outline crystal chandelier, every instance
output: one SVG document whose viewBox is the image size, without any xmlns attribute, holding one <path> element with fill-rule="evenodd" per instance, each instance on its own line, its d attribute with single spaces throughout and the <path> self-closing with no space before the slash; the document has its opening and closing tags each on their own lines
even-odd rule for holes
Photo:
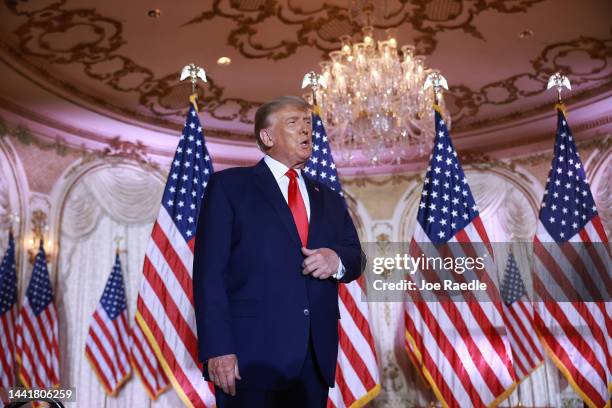
<svg viewBox="0 0 612 408">
<path fill-rule="evenodd" d="M 415 56 L 415 46 L 403 45 L 399 51 L 394 29 L 387 29 L 387 39 L 375 42 L 373 26 L 368 25 L 362 28 L 363 38 L 361 42 L 352 43 L 350 36 L 341 36 L 341 50 L 329 52 L 330 61 L 320 62 L 322 87 L 318 87 L 316 94 L 335 153 L 348 165 L 367 163 L 371 165 L 387 165 L 404 163 L 413 157 L 422 155 L 433 139 L 434 128 L 432 107 L 434 96 L 432 91 L 423 89 L 426 75 L 436 71 L 427 69 L 424 56 Z"/>
</svg>

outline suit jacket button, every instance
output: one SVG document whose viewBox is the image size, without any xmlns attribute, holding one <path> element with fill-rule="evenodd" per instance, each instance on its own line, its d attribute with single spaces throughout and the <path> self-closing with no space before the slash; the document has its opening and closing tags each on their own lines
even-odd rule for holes
<svg viewBox="0 0 612 408">
<path fill-rule="evenodd" d="M 304 309 L 303 313 L 304 313 L 305 316 L 309 316 L 309 311 L 308 309 Z"/>
</svg>

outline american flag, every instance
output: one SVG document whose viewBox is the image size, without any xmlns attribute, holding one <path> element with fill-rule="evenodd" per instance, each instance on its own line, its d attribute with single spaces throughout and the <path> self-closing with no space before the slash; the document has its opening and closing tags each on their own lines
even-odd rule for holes
<svg viewBox="0 0 612 408">
<path fill-rule="evenodd" d="M 14 363 L 15 347 L 15 326 L 17 315 L 17 282 L 14 238 L 11 231 L 9 234 L 8 246 L 0 265 L 0 322 L 2 330 L 0 330 L 0 387 L 5 389 L 15 385 L 15 367 Z"/>
<path fill-rule="evenodd" d="M 534 241 L 534 284 L 536 299 L 534 305 L 536 326 L 546 350 L 574 388 L 589 407 L 604 407 L 609 400 L 609 393 L 612 388 L 612 304 L 609 300 L 612 289 L 608 240 L 596 208 L 577 149 L 562 106 L 558 106 L 558 124 L 553 158 L 539 215 L 539 220 Z M 581 293 L 579 302 L 576 297 L 576 293 Z M 557 299 L 555 293 L 565 295 Z"/>
<path fill-rule="evenodd" d="M 424 301 L 421 293 L 417 290 L 409 291 L 411 298 L 407 299 L 404 317 L 406 334 L 406 347 L 412 358 L 418 362 L 417 370 L 427 380 L 436 396 L 445 407 L 482 407 L 494 405 L 507 397 L 516 384 L 509 343 L 505 334 L 502 307 L 497 286 L 491 278 L 496 275 L 491 246 L 463 171 L 460 165 L 447 128 L 437 108 L 436 110 L 434 147 L 424 182 L 414 235 L 410 245 L 410 255 L 414 258 L 423 257 L 482 257 L 485 269 L 476 277 L 487 285 L 487 290 L 477 296 L 471 292 L 463 294 L 464 300 L 451 300 L 439 297 L 437 301 Z M 417 271 L 431 282 L 440 280 L 434 270 Z M 475 276 L 474 272 L 466 271 L 464 275 L 451 272 L 457 282 Z"/>
<path fill-rule="evenodd" d="M 543 362 L 543 351 L 535 330 L 533 319 L 533 309 L 517 264 L 513 252 L 510 251 L 508 258 L 501 288 L 501 293 L 504 309 L 508 334 L 513 357 L 513 362 L 518 380 L 522 380 Z"/>
<path fill-rule="evenodd" d="M 19 366 L 18 375 L 25 387 L 32 388 L 50 388 L 59 385 L 59 364 L 58 329 L 57 311 L 53 301 L 54 297 L 47 267 L 47 262 L 42 240 L 35 258 L 33 271 L 17 321 L 16 340 L 16 358 Z"/>
<path fill-rule="evenodd" d="M 341 318 L 338 325 L 339 335 L 339 349 L 336 370 L 335 387 L 330 389 L 327 407 L 361 407 L 377 396 L 380 391 L 380 382 L 374 342 L 370 325 L 370 313 L 363 289 L 358 280 L 347 284 L 339 284 L 339 302 Z M 313 150 L 310 160 L 304 170 L 309 177 L 327 186 L 342 195 L 341 188 L 326 132 L 317 109 L 312 115 L 313 139 Z"/>
<path fill-rule="evenodd" d="M 144 276 L 137 302 L 137 322 L 152 346 L 168 378 L 179 396 L 188 407 L 211 407 L 214 403 L 214 385 L 204 380 L 198 358 L 197 337 L 192 290 L 192 273 L 194 238 L 199 210 L 209 178 L 213 171 L 212 162 L 205 145 L 203 130 L 198 116 L 195 98 L 192 97 L 190 107 L 171 167 L 159 211 L 146 252 L 143 271 Z"/>
<path fill-rule="evenodd" d="M 128 346 L 129 342 L 129 334 L 125 288 L 122 275 L 119 254 L 117 254 L 114 264 L 97 307 L 93 314 L 86 341 L 85 354 L 102 386 L 108 395 L 115 396 L 123 384 L 131 375 Z"/>
<path fill-rule="evenodd" d="M 130 351 L 130 358 L 131 364 L 149 396 L 152 400 L 156 400 L 164 392 L 169 389 L 170 385 L 164 370 L 147 338 L 143 332 L 139 324 L 134 324 L 132 327 Z"/>
</svg>

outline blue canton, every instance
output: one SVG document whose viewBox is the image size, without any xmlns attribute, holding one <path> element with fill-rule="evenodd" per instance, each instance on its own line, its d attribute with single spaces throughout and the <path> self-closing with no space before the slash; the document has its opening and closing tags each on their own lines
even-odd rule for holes
<svg viewBox="0 0 612 408">
<path fill-rule="evenodd" d="M 435 132 L 434 145 L 428 168 L 425 176 L 421 199 L 417 216 L 418 221 L 432 242 L 437 243 L 444 243 L 451 239 L 456 233 L 466 227 L 478 214 L 477 207 L 449 135 L 448 129 L 437 109 L 435 115 Z"/>
<path fill-rule="evenodd" d="M 331 152 L 329 141 L 321 119 L 318 114 L 313 113 L 312 118 L 312 136 L 313 150 L 309 161 L 305 167 L 304 172 L 308 177 L 325 185 L 342 195 L 341 189 L 335 164 Z"/>
<path fill-rule="evenodd" d="M 46 255 L 44 249 L 42 240 L 41 239 L 39 250 L 35 258 L 33 272 L 26 292 L 26 296 L 35 315 L 38 316 L 53 300 L 53 293 L 48 271 L 47 266 Z"/>
<path fill-rule="evenodd" d="M 121 269 L 121 265 L 119 255 L 117 254 L 110 276 L 106 283 L 100 302 L 103 308 L 111 320 L 116 319 L 121 313 L 127 309 L 125 290 Z"/>
<path fill-rule="evenodd" d="M 15 246 L 13 234 L 9 232 L 9 240 L 7 249 L 0 265 L 0 315 L 8 312 L 17 301 L 17 281 L 15 255 Z"/>
<path fill-rule="evenodd" d="M 597 213 L 596 208 L 576 146 L 570 129 L 563 113 L 559 109 L 557 130 L 554 155 L 544 194 L 544 198 L 540 208 L 539 218 L 552 238 L 557 242 L 564 242 L 570 239 L 584 227 Z"/>
<path fill-rule="evenodd" d="M 518 300 L 526 294 L 526 290 L 515 259 L 513 252 L 510 252 L 508 258 L 501 288 L 501 294 L 502 300 L 505 304 L 510 305 Z"/>
<path fill-rule="evenodd" d="M 190 104 L 188 115 L 177 147 L 163 195 L 162 204 L 187 242 L 194 237 L 200 207 L 204 194 L 205 188 L 213 171 L 213 165 L 205 144 L 203 130 L 194 104 Z"/>
</svg>

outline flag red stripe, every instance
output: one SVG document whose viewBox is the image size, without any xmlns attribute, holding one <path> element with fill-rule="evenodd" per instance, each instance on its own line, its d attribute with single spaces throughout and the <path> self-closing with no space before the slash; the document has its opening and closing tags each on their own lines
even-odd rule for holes
<svg viewBox="0 0 612 408">
<path fill-rule="evenodd" d="M 601 289 L 603 292 L 603 294 L 599 294 L 600 298 L 594 298 L 593 300 L 601 301 L 602 300 L 609 300 L 608 296 L 612 293 L 612 279 L 603 261 L 594 247 L 592 242 L 587 232 L 586 232 L 584 228 L 579 232 L 579 235 L 583 241 L 587 244 L 585 246 L 594 265 L 596 272 L 599 276 L 604 285 Z"/>
<path fill-rule="evenodd" d="M 354 370 L 366 389 L 369 390 L 373 388 L 376 384 L 363 360 L 346 333 L 340 322 L 338 326 L 340 346 L 350 362 Z"/>
<path fill-rule="evenodd" d="M 116 381 L 119 377 L 117 374 L 116 368 L 111 358 L 108 354 L 107 349 L 103 345 L 94 329 L 90 327 L 89 336 L 96 345 L 100 353 L 102 358 L 105 362 L 112 374 L 114 380 Z"/>
<path fill-rule="evenodd" d="M 90 331 L 90 335 L 94 335 L 93 339 L 101 350 L 109 359 L 105 359 L 107 363 L 113 372 L 116 379 L 118 378 L 115 368 L 116 366 L 121 372 L 122 376 L 126 374 L 121 368 L 114 364 L 114 360 L 110 358 L 109 352 L 113 354 L 113 356 L 117 357 L 117 364 L 119 353 L 118 349 L 114 336 L 110 332 L 104 321 L 101 317 L 97 310 L 95 311 L 93 316 L 100 330 L 106 338 L 111 348 L 109 351 L 101 342 L 97 334 L 93 328 Z"/>
<path fill-rule="evenodd" d="M 520 338 L 514 327 L 511 323 L 507 317 L 507 313 L 503 315 L 505 326 L 509 333 L 515 340 L 514 345 L 516 345 L 520 350 L 525 359 L 528 359 L 527 363 L 531 365 L 532 363 L 529 354 L 520 340 Z M 513 360 L 513 364 L 517 366 L 521 373 L 526 373 L 529 371 L 518 356 L 516 356 L 516 352 Z M 516 320 L 516 318 L 509 306 L 507 312 L 509 314 L 513 314 L 513 316 Z M 511 342 L 511 348 L 513 345 Z"/>
<path fill-rule="evenodd" d="M 501 395 L 505 390 L 498 377 L 488 361 L 476 344 L 471 334 L 461 336 L 471 355 L 475 356 L 475 361 L 482 362 L 478 367 L 480 372 L 486 380 L 486 384 L 494 396 Z M 467 302 L 470 308 L 474 317 L 480 324 L 483 333 L 494 345 L 491 331 L 496 331 L 496 329 L 488 320 L 487 316 L 480 306 L 473 302 Z M 440 302 L 440 304 L 445 310 L 456 329 L 460 333 L 471 333 L 469 329 L 462 318 L 458 318 L 460 314 L 454 303 L 448 302 Z M 499 370 L 502 367 L 495 367 Z M 507 361 L 504 357 L 503 362 Z M 503 353 L 505 356 L 505 347 Z M 501 353 L 496 350 L 499 355 Z"/>
<path fill-rule="evenodd" d="M 581 302 L 575 302 L 571 304 L 576 308 L 576 312 L 585 320 L 586 325 L 590 330 L 594 340 L 599 344 L 607 358 L 607 364 L 610 364 L 611 355 L 608 349 L 607 344 L 606 338 L 604 333 L 598 322 L 596 322 L 591 312 L 587 307 L 585 303 Z M 604 320 L 607 314 L 602 309 Z M 601 369 L 605 371 L 605 367 L 603 365 Z M 602 377 L 605 383 L 606 377 Z M 597 360 L 596 356 L 594 359 Z"/>
<path fill-rule="evenodd" d="M 13 365 L 12 363 L 13 359 L 14 347 L 12 344 L 11 333 L 13 333 L 13 330 L 9 330 L 9 324 L 8 319 L 11 318 L 9 310 L 9 312 L 1 316 L 0 315 L 0 319 L 7 341 L 8 350 L 4 351 L 0 354 L 0 362 L 3 368 L 3 372 L 6 373 L 9 379 L 9 384 L 0 384 L 0 386 L 4 385 L 8 387 L 9 386 L 13 385 L 14 380 L 13 375 Z M 9 364 L 9 358 L 11 361 Z"/>
<path fill-rule="evenodd" d="M 543 302 L 548 311 L 558 322 L 559 326 L 563 331 L 566 337 L 572 344 L 577 352 L 578 352 L 582 355 L 584 359 L 590 363 L 591 367 L 604 382 L 606 381 L 606 376 L 604 368 L 598 360 L 589 344 L 585 341 L 583 336 L 579 333 L 573 325 L 567 318 L 565 313 L 556 302 Z M 577 313 L 584 318 L 586 317 L 580 313 L 577 307 L 577 302 L 571 302 Z"/>
<path fill-rule="evenodd" d="M 576 298 L 579 295 L 574 288 L 574 285 L 569 281 L 553 258 L 536 236 L 534 239 L 534 255 L 538 257 L 544 266 L 548 271 L 548 275 L 553 278 L 564 293 L 568 301 Z M 552 300 L 547 291 L 545 293 L 541 293 L 541 297 L 545 294 L 549 296 L 543 299 L 548 300 Z M 539 287 L 545 290 L 546 286 L 543 281 Z"/>
<path fill-rule="evenodd" d="M 576 384 L 583 391 L 584 395 L 588 396 L 596 406 L 604 406 L 606 402 L 601 398 L 599 393 L 574 365 L 569 356 L 563 348 L 557 341 L 555 337 L 548 329 L 538 313 L 536 313 L 535 318 L 536 326 L 542 335 L 543 340 L 547 343 L 557 358 L 563 365 L 569 373 Z M 544 302 L 547 306 L 552 302 Z M 592 400 L 595 396 L 596 400 Z"/>
<path fill-rule="evenodd" d="M 605 232 L 605 229 L 602 224 L 601 219 L 599 215 L 595 215 L 590 221 L 597 233 L 599 237 L 599 241 L 608 243 L 608 239 Z"/>
<path fill-rule="evenodd" d="M 165 336 L 157 324 L 155 319 L 148 309 L 142 298 L 139 297 L 137 307 L 139 312 L 145 321 L 148 328 L 151 332 L 157 343 L 163 356 L 170 367 L 172 373 L 191 402 L 200 401 L 202 405 L 205 405 L 192 385 L 188 378 L 183 371 L 182 367 L 177 362 L 173 351 L 165 341 Z"/>
<path fill-rule="evenodd" d="M 160 303 L 164 305 L 164 309 L 169 321 L 174 327 L 185 347 L 190 353 L 193 360 L 197 362 L 197 339 L 188 324 L 183 315 L 175 303 L 165 284 L 156 272 L 155 268 L 147 256 L 144 258 L 145 270 L 152 272 L 144 275 L 158 298 Z M 159 342 L 165 335 L 160 331 L 159 335 L 154 335 L 155 339 Z M 168 348 L 168 353 L 173 355 L 174 351 Z M 164 352 L 164 356 L 169 357 Z M 142 301 L 137 304 L 142 304 Z"/>
<path fill-rule="evenodd" d="M 185 295 L 189 300 L 193 308 L 193 288 L 192 279 L 183 262 L 176 252 L 173 246 L 168 239 L 166 235 L 157 222 L 156 222 L 153 228 L 151 237 L 154 242 L 168 264 L 169 268 L 175 275 L 177 280 L 183 289 Z M 157 271 L 154 267 L 152 271 L 149 267 L 145 267 L 143 272 L 146 276 L 150 274 L 157 274 Z M 148 265 L 152 265 L 150 262 Z"/>
<path fill-rule="evenodd" d="M 94 340 L 100 349 L 105 349 L 100 351 L 109 357 L 106 362 L 113 372 L 116 380 L 120 378 L 119 377 L 114 369 L 118 369 L 121 373 L 122 378 L 126 374 L 122 367 L 120 367 L 119 360 L 119 349 L 115 341 L 115 336 L 112 335 L 100 313 L 96 310 L 93 315 L 93 317 L 98 324 L 98 327 L 108 342 L 110 349 L 106 348 L 102 343 L 95 330 L 91 327 L 90 335 L 96 335 Z M 109 353 L 112 353 L 113 359 Z"/>
<path fill-rule="evenodd" d="M 28 331 L 29 336 L 28 337 L 33 339 L 32 343 L 34 344 L 36 354 L 39 358 L 38 359 L 49 379 L 52 379 L 52 376 L 48 374 L 52 371 L 48 365 L 47 359 L 41 349 L 39 343 L 36 339 L 36 333 L 42 330 L 35 330 L 27 312 L 24 310 L 22 313 L 22 320 L 25 324 Z M 26 342 L 24 336 L 24 340 L 23 344 L 29 349 L 29 346 Z M 30 361 L 32 364 L 36 361 L 31 358 Z M 46 385 L 42 381 L 39 385 Z M 37 371 L 35 367 L 32 365 L 33 370 Z M 41 378 L 38 376 L 37 381 Z M 48 348 L 50 347 L 46 346 Z"/>
<path fill-rule="evenodd" d="M 356 400 L 345 380 L 342 370 L 339 364 L 337 362 L 336 367 L 336 377 L 335 382 L 336 380 L 337 385 L 341 391 L 341 395 L 344 402 L 345 406 L 350 407 Z"/>
<path fill-rule="evenodd" d="M 541 345 L 534 343 L 534 336 L 535 334 L 534 329 L 533 314 L 529 312 L 525 301 L 519 300 L 518 305 L 528 320 L 531 325 L 530 329 L 528 331 L 520 319 L 518 319 L 518 313 L 516 313 L 517 321 L 525 335 L 524 339 L 529 345 L 530 350 L 534 353 L 537 359 L 540 360 L 544 358 L 541 352 Z"/>
<path fill-rule="evenodd" d="M 428 328 L 436 342 L 440 351 L 443 353 L 458 378 L 464 381 L 463 385 L 474 406 L 483 406 L 485 405 L 471 380 L 471 376 L 467 371 L 455 348 L 449 341 L 446 335 L 438 323 L 437 319 L 428 308 L 425 303 L 418 302 L 414 304 L 418 309 L 422 319 Z M 464 341 L 471 336 L 467 335 L 461 337 Z M 443 302 L 437 302 L 436 305 L 442 306 Z M 460 316 L 457 310 L 454 316 Z M 453 324 L 457 323 L 449 317 Z M 420 350 L 422 354 L 425 350 Z M 484 374 L 482 378 L 487 378 Z M 464 334 L 469 332 L 460 332 Z M 432 363 L 432 367 L 436 365 Z"/>
<path fill-rule="evenodd" d="M 127 327 L 127 322 L 126 318 L 127 312 L 123 311 L 118 317 L 118 318 L 112 321 L 113 324 L 117 333 L 119 345 L 122 353 L 122 356 L 127 358 L 129 354 L 129 350 L 123 339 L 123 332 L 128 336 L 129 331 Z M 121 370 L 125 373 L 128 367 L 124 367 L 124 362 L 122 358 L 118 358 L 118 364 L 125 369 Z"/>
<path fill-rule="evenodd" d="M 528 372 L 531 368 L 535 366 L 537 362 L 533 358 L 534 350 L 529 343 L 530 343 L 531 337 L 530 331 L 524 325 L 519 314 L 515 311 L 514 307 L 521 307 L 515 303 L 515 304 L 507 308 L 513 319 L 513 324 L 506 325 L 507 328 L 512 331 L 514 336 L 515 336 L 516 342 L 526 360 L 529 365 L 524 372 Z M 527 344 L 529 344 L 529 349 L 527 348 Z M 521 302 L 521 299 L 516 302 Z"/>
<path fill-rule="evenodd" d="M 483 310 L 480 302 L 475 300 L 474 293 L 470 291 L 469 294 L 468 305 L 474 316 L 478 321 L 483 333 L 504 364 L 505 371 L 513 378 L 515 373 L 511 369 L 511 360 L 501 336 L 494 325 L 490 321 L 487 313 Z M 495 306 L 500 316 L 504 316 L 504 312 L 497 291 L 497 286 L 492 280 L 491 276 L 488 271 L 484 270 L 477 277 L 487 284 L 486 291 L 492 304 Z M 455 237 L 460 244 L 465 254 L 474 259 L 479 257 L 465 229 L 456 232 Z M 495 378 L 494 384 L 487 381 L 488 386 L 494 386 L 491 390 L 495 396 L 502 394 L 505 390 L 491 366 L 488 364 L 484 367 L 488 374 Z M 489 244 L 487 237 L 479 217 L 475 217 L 479 222 L 475 224 L 477 230 L 484 244 Z M 459 281 L 466 282 L 464 275 L 457 275 Z M 477 228 L 483 228 L 482 232 Z M 474 341 L 470 335 L 470 341 Z M 483 361 L 487 361 L 482 355 Z M 490 248 L 490 244 L 486 247 Z"/>
<path fill-rule="evenodd" d="M 145 386 L 149 391 L 150 395 L 158 395 L 159 389 L 152 384 L 149 380 L 149 376 L 145 374 L 142 368 L 136 358 L 135 355 L 131 354 L 131 360 L 135 369 L 140 373 L 140 377 Z M 139 351 L 142 357 L 143 362 L 150 374 L 150 375 L 155 381 L 157 383 L 155 376 L 156 371 L 151 364 L 150 360 L 147 358 L 140 340 L 137 336 L 132 336 L 132 343 Z M 139 326 L 135 330 L 141 330 Z"/>
<path fill-rule="evenodd" d="M 103 386 L 107 392 L 111 393 L 114 387 L 111 387 L 107 378 L 104 372 L 100 367 L 96 358 L 96 357 L 90 349 L 86 344 L 85 351 L 89 358 L 89 360 L 94 366 L 98 374 L 98 378 L 103 382 Z"/>
<path fill-rule="evenodd" d="M 440 299 L 438 304 L 444 308 L 449 319 L 458 332 L 463 340 L 471 355 L 476 356 L 476 360 L 482 362 L 478 367 L 488 387 L 494 395 L 501 395 L 505 390 L 494 370 L 491 368 L 490 363 L 482 354 L 475 342 L 461 315 L 454 302 Z M 482 332 L 488 340 L 491 346 L 499 356 L 502 361 L 506 363 L 506 368 L 512 377 L 514 375 L 508 368 L 510 359 L 506 352 L 506 348 L 502 342 L 497 330 L 490 321 L 481 304 L 474 299 L 473 293 L 468 292 L 465 300 L 475 320 L 478 321 Z M 432 271 L 422 269 L 422 271 L 430 282 L 440 282 L 439 276 Z M 437 249 L 442 257 L 454 257 L 447 244 Z M 457 281 L 466 282 L 465 277 L 461 275 L 456 275 Z M 501 307 L 499 302 L 493 302 L 500 311 Z M 463 238 L 467 238 L 467 234 L 462 230 L 465 235 Z M 420 249 L 418 243 L 414 246 Z M 481 275 L 488 276 L 487 272 Z M 463 249 L 467 253 L 467 248 Z M 500 314 L 503 316 L 503 310 Z"/>
<path fill-rule="evenodd" d="M 589 292 L 590 299 L 585 299 L 583 294 L 578 300 L 591 300 L 595 301 L 601 299 L 601 296 L 593 279 L 587 270 L 582 259 L 573 246 L 576 244 L 569 242 L 557 244 L 565 256 L 566 260 L 573 270 L 581 279 L 585 289 Z"/>
<path fill-rule="evenodd" d="M 448 385 L 447 381 L 438 368 L 437 364 L 433 360 L 429 352 L 428 347 L 424 347 L 424 342 L 420 332 L 416 328 L 408 313 L 404 312 L 405 329 L 409 331 L 413 338 L 421 355 L 422 362 L 421 363 L 428 371 L 447 405 L 454 407 L 459 407 L 460 405 Z M 469 396 L 469 388 L 472 388 L 470 384 L 463 383 Z M 418 367 L 417 369 L 423 374 L 423 367 Z M 470 396 L 473 403 L 474 399 Z M 405 342 L 409 341 L 406 338 Z"/>
<path fill-rule="evenodd" d="M 494 252 L 491 244 L 481 219 L 479 215 L 472 220 L 473 226 L 476 230 L 482 242 L 486 247 L 489 253 L 493 257 Z M 460 232 L 465 232 L 465 230 L 461 230 Z M 458 241 L 460 239 L 457 237 Z"/>
<path fill-rule="evenodd" d="M 57 359 L 59 359 L 59 348 L 57 336 L 57 333 L 54 327 L 57 325 L 57 311 L 54 304 L 52 302 L 48 307 L 43 310 L 47 318 L 51 325 L 52 331 L 51 329 L 52 335 L 51 339 L 52 343 L 52 348 L 55 354 L 54 354 Z M 59 383 L 59 373 L 56 373 L 55 378 L 55 383 Z"/>
<path fill-rule="evenodd" d="M 369 322 L 362 313 L 345 284 L 339 284 L 339 296 L 352 318 L 370 347 L 373 355 L 377 355 L 374 348 L 374 341 Z M 339 324 L 342 324 L 341 320 Z"/>
<path fill-rule="evenodd" d="M 25 354 L 25 358 L 26 358 L 31 368 L 31 372 L 24 371 L 24 365 L 22 364 L 20 368 L 20 372 L 25 378 L 27 383 L 30 383 L 25 385 L 29 387 L 36 386 L 43 386 L 45 385 L 39 373 L 38 366 L 34 364 L 35 360 L 30 347 L 28 343 L 23 338 L 22 347 L 21 351 Z M 34 385 L 32 382 L 32 374 L 34 378 Z M 24 357 L 22 354 L 21 358 L 23 363 Z"/>
<path fill-rule="evenodd" d="M 16 323 L 16 319 L 15 312 L 16 307 L 14 304 L 9 311 L 1 316 L 0 317 L 1 322 L 2 320 L 2 325 L 5 335 L 6 333 L 7 345 L 10 350 L 14 350 L 15 345 L 13 339 L 14 328 Z M 9 319 L 11 323 L 9 329 Z"/>
</svg>

